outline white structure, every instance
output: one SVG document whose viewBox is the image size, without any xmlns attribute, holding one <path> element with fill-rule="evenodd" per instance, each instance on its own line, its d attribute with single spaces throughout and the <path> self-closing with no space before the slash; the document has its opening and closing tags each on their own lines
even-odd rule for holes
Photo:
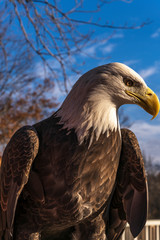
<svg viewBox="0 0 160 240">
<path fill-rule="evenodd" d="M 160 220 L 148 220 L 146 223 L 145 227 L 144 228 L 137 238 L 134 239 L 136 240 L 160 240 Z M 129 226 L 128 223 L 125 231 L 122 236 L 121 240 L 133 240 L 134 238 L 132 236 L 129 229 Z"/>
</svg>

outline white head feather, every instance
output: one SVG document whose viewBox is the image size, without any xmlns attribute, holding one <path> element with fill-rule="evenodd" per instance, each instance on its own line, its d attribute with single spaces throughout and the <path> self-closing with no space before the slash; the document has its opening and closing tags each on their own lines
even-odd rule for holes
<svg viewBox="0 0 160 240">
<path fill-rule="evenodd" d="M 77 135 L 78 140 L 80 144 L 86 139 L 90 136 L 90 145 L 94 136 L 97 141 L 101 134 L 105 133 L 108 135 L 110 131 L 119 130 L 118 109 L 121 105 L 130 103 L 134 104 L 134 99 L 126 94 L 125 91 L 127 87 L 122 80 L 125 78 L 129 78 L 136 82 L 138 88 L 141 84 L 141 86 L 145 91 L 146 85 L 144 81 L 135 71 L 123 64 L 119 63 L 110 63 L 93 69 L 81 76 L 75 84 L 69 94 L 64 101 L 62 105 L 58 111 L 56 115 L 61 118 L 60 123 L 64 125 L 64 128 L 68 129 L 68 131 L 74 128 Z"/>
</svg>

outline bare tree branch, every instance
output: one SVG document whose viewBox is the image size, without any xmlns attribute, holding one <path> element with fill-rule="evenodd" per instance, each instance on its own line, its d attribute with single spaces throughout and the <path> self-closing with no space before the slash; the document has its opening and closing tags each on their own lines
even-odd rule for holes
<svg viewBox="0 0 160 240">
<path fill-rule="evenodd" d="M 139 29 L 145 26 L 146 25 L 151 24 L 151 21 L 149 20 L 146 21 L 141 23 L 142 24 L 135 26 L 137 25 L 128 26 L 126 25 L 122 26 L 118 26 L 107 24 L 101 24 L 89 21 L 90 22 L 88 22 L 81 20 L 74 19 L 70 19 L 72 22 L 84 24 L 90 25 L 103 28 L 119 29 L 129 29 L 127 30 L 135 29 Z"/>
<path fill-rule="evenodd" d="M 0 97 L 1 95 L 0 102 L 0 156 L 4 146 L 15 130 L 25 124 L 31 123 L 41 119 L 51 110 L 53 111 L 57 106 L 56 100 L 54 96 L 50 96 L 49 99 L 47 95 L 50 91 L 54 89 L 54 82 L 52 78 L 45 78 L 45 75 L 38 79 L 35 69 L 34 64 L 35 64 L 34 59 L 35 57 L 31 47 L 26 43 L 26 39 L 24 34 L 20 35 L 17 39 L 17 34 L 10 30 L 11 22 L 10 15 L 6 16 L 4 9 L 1 9 L 0 12 Z M 6 17 L 5 22 L 1 21 Z"/>
<path fill-rule="evenodd" d="M 15 20 L 17 19 L 19 23 L 20 28 L 25 38 L 27 44 L 40 59 L 42 62 L 54 77 L 55 81 L 59 81 L 62 77 L 64 81 L 64 86 L 67 93 L 67 88 L 68 72 L 73 70 L 72 62 L 70 60 L 70 56 L 74 56 L 77 54 L 82 53 L 86 46 L 94 40 L 94 36 L 95 28 L 104 28 L 113 30 L 120 29 L 138 29 L 150 23 L 150 21 L 143 22 L 138 25 L 129 25 L 125 24 L 118 25 L 109 24 L 106 20 L 105 23 L 101 23 L 100 20 L 96 21 L 91 20 L 92 15 L 100 12 L 102 7 L 106 4 L 110 3 L 114 0 L 109 1 L 105 0 L 99 0 L 97 5 L 95 9 L 83 9 L 83 0 L 76 0 L 74 6 L 64 11 L 61 6 L 61 2 L 56 0 L 52 2 L 48 0 L 35 0 L 31 1 L 27 0 L 10 0 L 11 13 L 15 16 Z M 57 71 L 54 65 L 50 63 L 50 58 L 54 59 L 56 66 L 58 63 L 60 71 Z M 79 14 L 76 18 L 71 16 L 76 13 Z M 129 3 L 132 1 L 123 0 L 119 0 Z M 85 25 L 85 31 L 80 29 Z"/>
</svg>

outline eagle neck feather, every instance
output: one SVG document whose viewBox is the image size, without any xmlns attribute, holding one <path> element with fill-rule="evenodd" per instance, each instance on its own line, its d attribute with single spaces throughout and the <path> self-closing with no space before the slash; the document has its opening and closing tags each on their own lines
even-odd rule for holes
<svg viewBox="0 0 160 240">
<path fill-rule="evenodd" d="M 101 134 L 106 134 L 107 138 L 111 132 L 115 130 L 119 130 L 119 122 L 117 113 L 118 109 L 116 105 L 112 101 L 110 97 L 106 92 L 103 87 L 99 87 L 90 93 L 87 98 L 82 96 L 79 92 L 79 97 L 74 99 L 69 95 L 68 96 L 63 103 L 61 107 L 56 114 L 57 117 L 60 117 L 60 121 L 59 124 L 63 124 L 63 128 L 68 130 L 68 133 L 72 129 L 74 129 L 77 135 L 78 141 L 81 145 L 85 140 L 89 140 L 89 147 L 95 139 L 97 142 Z"/>
</svg>

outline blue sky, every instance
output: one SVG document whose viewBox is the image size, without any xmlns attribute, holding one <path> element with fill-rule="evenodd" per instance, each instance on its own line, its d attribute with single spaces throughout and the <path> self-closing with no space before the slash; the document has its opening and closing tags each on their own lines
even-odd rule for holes
<svg viewBox="0 0 160 240">
<path fill-rule="evenodd" d="M 99 18 L 99 23 L 104 23 L 109 20 L 109 24 L 119 25 L 123 25 L 126 23 L 130 26 L 134 24 L 139 25 L 143 22 L 150 20 L 150 24 L 136 30 L 116 30 L 111 39 L 107 41 L 105 41 L 113 32 L 112 30 L 101 28 L 95 28 L 95 34 L 98 42 L 88 45 L 85 49 L 85 54 L 75 57 L 74 61 L 84 61 L 85 63 L 81 68 L 82 73 L 83 73 L 94 67 L 110 62 L 122 62 L 128 65 L 140 74 L 144 79 L 150 88 L 154 90 L 160 98 L 160 1 L 158 0 L 150 1 L 152 0 L 135 0 L 129 3 L 121 1 L 113 1 L 112 3 L 105 5 L 100 13 L 93 15 L 92 19 L 96 22 Z M 131 129 L 136 133 L 142 149 L 148 157 L 152 157 L 153 161 L 158 161 L 160 164 L 160 152 L 159 148 L 160 144 L 160 115 L 152 121 L 150 115 L 144 112 L 144 110 L 135 105 L 130 105 L 123 107 L 125 114 L 129 116 L 130 120 L 132 124 Z M 76 14 L 73 16 L 81 20 L 88 20 L 88 18 L 82 14 Z M 84 1 L 84 9 L 91 8 L 91 1 Z M 78 76 L 70 76 L 72 84 L 78 79 Z M 64 1 L 63 9 L 69 8 L 68 1 L 66 6 Z M 97 2 L 96 0 L 92 0 L 93 9 Z M 88 26 L 83 26 L 83 31 L 85 32 Z M 88 55 L 92 56 L 93 58 L 88 57 Z M 56 93 L 59 94 L 58 88 Z M 71 0 L 70 4 L 72 4 Z"/>
<path fill-rule="evenodd" d="M 90 21 L 102 24 L 106 23 L 110 25 L 121 26 L 127 25 L 128 26 L 138 26 L 144 22 L 150 21 L 151 23 L 139 29 L 133 30 L 124 30 L 122 29 L 113 31 L 113 29 L 96 27 L 82 24 L 79 28 L 84 35 L 89 31 L 94 31 L 93 40 L 96 39 L 96 41 L 88 42 L 88 45 L 84 48 L 82 53 L 72 56 L 71 61 L 74 67 L 81 71 L 82 74 L 91 69 L 99 65 L 102 65 L 111 62 L 121 62 L 126 64 L 139 73 L 144 79 L 150 88 L 154 90 L 160 98 L 160 0 L 118 0 L 108 0 L 108 4 L 104 5 L 100 12 L 85 14 L 81 12 L 73 13 L 70 17 L 84 21 Z M 142 149 L 148 157 L 152 157 L 153 161 L 157 161 L 160 163 L 160 153 L 159 149 L 160 143 L 160 115 L 151 122 L 151 116 L 138 106 L 134 105 L 128 105 L 123 107 L 125 114 L 129 117 L 132 124 L 131 129 L 136 133 Z M 78 10 L 95 10 L 98 0 L 83 0 L 83 8 Z M 66 11 L 72 8 L 75 4 L 75 0 L 63 0 L 58 1 L 63 11 Z M 41 62 L 38 59 L 34 67 L 38 77 L 44 77 L 44 69 Z M 55 95 L 60 102 L 67 95 L 63 92 L 56 85 L 54 92 Z M 71 87 L 78 80 L 79 75 L 68 72 L 70 82 L 69 87 Z M 24 20 L 25 27 L 28 28 L 29 36 L 34 35 L 33 28 Z M 60 73 L 60 65 L 53 59 L 49 60 Z M 14 21 L 14 32 L 18 34 L 19 28 L 17 29 L 18 21 Z M 54 93 L 53 92 L 47 94 L 49 95 Z"/>
</svg>

